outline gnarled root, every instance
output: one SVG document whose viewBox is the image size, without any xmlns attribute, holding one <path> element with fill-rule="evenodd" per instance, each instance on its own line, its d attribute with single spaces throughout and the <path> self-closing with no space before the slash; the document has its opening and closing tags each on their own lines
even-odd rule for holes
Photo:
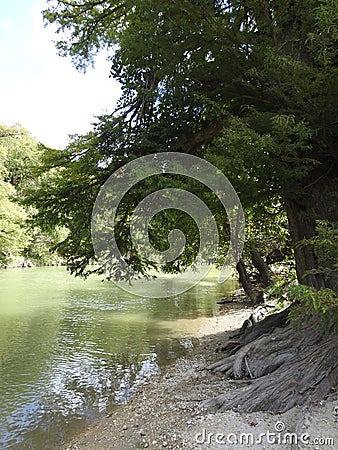
<svg viewBox="0 0 338 450">
<path fill-rule="evenodd" d="M 219 372 L 224 372 L 235 379 L 246 378 L 252 379 L 252 383 L 248 386 L 233 390 L 204 402 L 205 407 L 215 407 L 220 410 L 234 409 L 245 412 L 267 410 L 275 413 L 287 411 L 291 407 L 322 398 L 332 390 L 338 388 L 338 335 L 325 335 L 316 328 L 313 321 L 297 330 L 290 325 L 282 327 L 273 328 L 273 332 L 256 337 L 253 329 L 249 334 L 243 336 L 238 345 L 236 353 L 230 348 L 230 355 L 211 365 L 208 369 Z M 267 324 L 262 325 L 269 317 L 253 326 L 268 331 Z M 277 323 L 275 319 L 271 323 Z"/>
</svg>

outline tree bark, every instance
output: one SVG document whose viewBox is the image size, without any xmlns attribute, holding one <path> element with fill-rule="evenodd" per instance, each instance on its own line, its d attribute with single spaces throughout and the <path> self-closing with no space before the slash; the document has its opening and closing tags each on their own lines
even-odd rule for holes
<svg viewBox="0 0 338 450">
<path fill-rule="evenodd" d="M 337 178 L 334 177 L 334 169 L 331 168 L 325 176 L 317 174 L 317 180 L 314 173 L 308 180 L 301 197 L 285 197 L 285 203 L 288 219 L 290 233 L 293 243 L 296 265 L 297 276 L 300 283 L 314 287 L 315 289 L 328 288 L 338 291 L 338 277 L 332 274 L 334 267 L 330 267 L 332 273 L 313 273 L 320 268 L 312 245 L 298 245 L 302 240 L 312 238 L 316 233 L 316 220 L 325 220 L 331 222 L 338 222 L 337 196 L 338 188 Z"/>
<path fill-rule="evenodd" d="M 259 282 L 263 285 L 261 286 L 266 287 L 270 285 L 272 281 L 271 278 L 271 273 L 268 266 L 264 261 L 257 249 L 252 249 L 251 254 L 252 263 L 259 273 Z"/>
<path fill-rule="evenodd" d="M 280 313 L 269 316 L 256 324 L 236 342 L 229 342 L 225 349 L 225 357 L 206 368 L 216 372 L 223 372 L 230 377 L 236 379 L 245 379 L 250 381 L 241 388 L 228 390 L 216 397 L 203 402 L 203 407 L 214 407 L 222 411 L 233 409 L 243 412 L 266 411 L 277 413 L 284 412 L 297 405 L 307 404 L 316 401 L 337 390 L 338 386 L 338 334 L 328 334 L 319 329 L 316 316 L 298 329 L 285 323 L 289 311 L 285 310 Z"/>
<path fill-rule="evenodd" d="M 260 303 L 263 301 L 262 290 L 258 290 L 254 287 L 249 278 L 244 262 L 240 259 L 236 266 L 238 274 L 239 274 L 239 280 L 245 292 L 245 293 L 248 297 L 253 303 L 254 304 Z"/>
</svg>

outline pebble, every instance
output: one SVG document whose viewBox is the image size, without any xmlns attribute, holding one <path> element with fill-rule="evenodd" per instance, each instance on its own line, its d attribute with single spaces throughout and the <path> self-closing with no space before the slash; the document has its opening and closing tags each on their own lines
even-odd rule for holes
<svg viewBox="0 0 338 450">
<path fill-rule="evenodd" d="M 126 426 L 125 424 L 123 427 L 123 430 L 127 430 L 128 428 L 127 424 Z"/>
</svg>

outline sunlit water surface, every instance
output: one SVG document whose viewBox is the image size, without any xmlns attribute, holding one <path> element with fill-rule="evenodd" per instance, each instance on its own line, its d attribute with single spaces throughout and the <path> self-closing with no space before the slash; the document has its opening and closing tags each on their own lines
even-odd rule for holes
<svg viewBox="0 0 338 450">
<path fill-rule="evenodd" d="M 216 278 L 209 278 L 191 290 L 177 297 L 154 299 L 136 297 L 117 288 L 114 284 L 95 279 L 85 281 L 73 278 L 62 267 L 0 271 L 0 449 L 57 449 L 74 434 L 95 419 L 108 412 L 118 403 L 125 401 L 135 390 L 139 384 L 186 351 L 195 341 L 183 336 L 189 334 L 189 323 L 196 325 L 196 319 L 216 315 L 218 310 L 216 301 L 236 287 L 234 281 L 218 284 Z M 163 293 L 173 285 L 171 281 L 163 280 Z"/>
</svg>

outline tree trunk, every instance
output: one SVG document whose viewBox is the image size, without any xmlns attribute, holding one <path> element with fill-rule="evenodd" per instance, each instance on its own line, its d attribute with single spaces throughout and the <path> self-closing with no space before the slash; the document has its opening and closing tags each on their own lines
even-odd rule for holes
<svg viewBox="0 0 338 450">
<path fill-rule="evenodd" d="M 259 273 L 259 281 L 262 285 L 264 288 L 270 285 L 272 281 L 271 278 L 271 274 L 270 270 L 268 266 L 264 261 L 257 249 L 252 249 L 251 254 L 252 263 Z"/>
<path fill-rule="evenodd" d="M 245 293 L 252 302 L 254 304 L 260 303 L 263 301 L 262 290 L 259 290 L 254 287 L 249 278 L 244 262 L 240 259 L 236 267 L 237 270 L 239 275 L 239 280 L 245 292 Z"/>
<path fill-rule="evenodd" d="M 227 391 L 203 403 L 204 407 L 215 407 L 222 411 L 232 409 L 247 412 L 265 410 L 277 413 L 284 412 L 297 405 L 309 404 L 337 391 L 338 387 L 338 335 L 323 327 L 318 316 L 314 316 L 296 328 L 288 324 L 288 309 L 269 317 L 240 333 L 238 340 L 229 342 L 223 349 L 227 355 L 208 367 L 211 371 L 222 372 L 235 379 L 247 379 L 244 387 Z M 322 165 L 319 172 L 313 171 L 302 186 L 296 186 L 299 196 L 289 194 L 284 196 L 290 231 L 294 246 L 297 274 L 299 282 L 313 287 L 317 289 L 330 288 L 337 291 L 338 277 L 334 273 L 334 259 L 318 253 L 313 245 L 299 245 L 301 241 L 313 238 L 316 234 L 317 220 L 338 223 L 337 195 L 338 180 L 334 178 L 336 172 L 334 164 L 330 167 Z M 240 261 L 237 268 L 244 281 L 243 287 L 250 291 L 244 264 Z"/>
<path fill-rule="evenodd" d="M 311 180 L 307 180 L 307 186 L 304 186 L 304 191 L 300 198 L 290 197 L 285 198 L 285 203 L 288 219 L 290 232 L 293 243 L 298 281 L 303 284 L 311 286 L 317 289 L 325 288 L 331 288 L 337 292 L 338 288 L 338 277 L 333 273 L 334 267 L 329 267 L 332 271 L 325 273 L 321 270 L 320 273 L 313 273 L 321 268 L 311 245 L 298 245 L 302 240 L 312 238 L 316 233 L 316 221 L 321 220 L 338 223 L 337 195 L 338 189 L 338 183 L 331 168 L 325 176 L 321 176 L 317 174 L 317 180 L 314 174 L 312 174 Z"/>
</svg>

